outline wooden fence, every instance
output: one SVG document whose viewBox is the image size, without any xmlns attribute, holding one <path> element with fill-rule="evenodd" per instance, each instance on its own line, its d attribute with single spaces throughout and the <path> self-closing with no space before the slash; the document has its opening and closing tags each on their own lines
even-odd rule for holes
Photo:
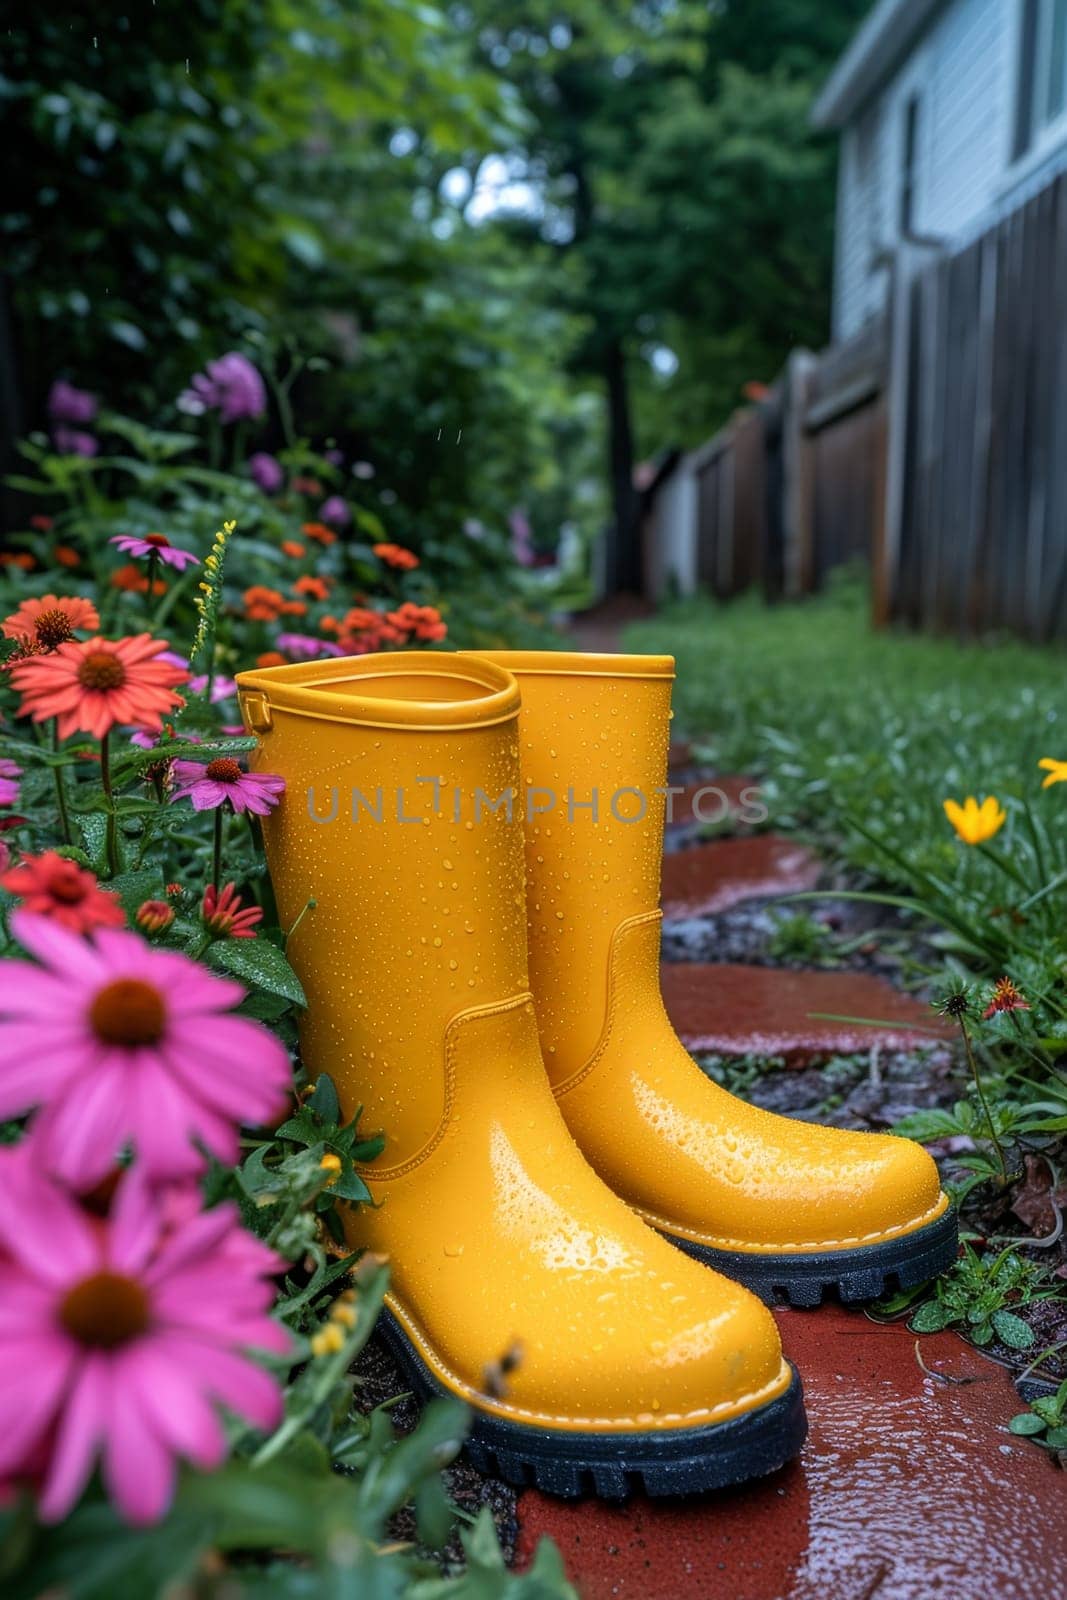
<svg viewBox="0 0 1067 1600">
<path fill-rule="evenodd" d="M 898 508 L 877 576 L 891 616 L 925 627 L 973 633 L 1000 627 L 1037 641 L 1067 638 L 1067 178 L 1065 174 L 968 247 L 927 267 L 900 291 L 899 312 L 905 323 L 899 366 L 893 373 L 901 394 Z"/>
<path fill-rule="evenodd" d="M 814 591 L 834 567 L 870 552 L 880 537 L 884 477 L 885 431 L 883 395 L 886 354 L 886 324 L 883 319 L 869 325 L 856 340 L 818 355 L 796 351 L 781 378 L 758 404 L 740 411 L 707 444 L 679 461 L 674 478 L 692 482 L 689 494 L 678 481 L 653 503 L 646 527 L 646 572 L 652 593 L 702 588 L 725 600 L 757 585 L 769 599 Z"/>
<path fill-rule="evenodd" d="M 865 557 L 873 569 L 874 619 L 971 634 L 1001 627 L 1037 641 L 1067 637 L 1067 175 L 1061 176 L 979 238 L 951 255 L 901 246 L 893 268 L 888 311 L 853 339 L 817 355 L 796 351 L 766 400 L 737 414 L 705 447 L 682 458 L 675 474 L 696 487 L 655 502 L 647 524 L 650 584 L 655 593 L 704 587 L 723 599 L 758 584 L 769 598 L 813 592 L 841 563 Z"/>
</svg>

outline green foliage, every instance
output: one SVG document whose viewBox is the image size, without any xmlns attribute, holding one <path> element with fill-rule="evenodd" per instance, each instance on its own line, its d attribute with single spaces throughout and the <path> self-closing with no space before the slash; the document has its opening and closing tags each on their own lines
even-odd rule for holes
<svg viewBox="0 0 1067 1600">
<path fill-rule="evenodd" d="M 917 1333 L 930 1333 L 957 1326 L 977 1345 L 987 1346 L 996 1340 L 1014 1350 L 1028 1350 L 1036 1337 L 1019 1310 L 1056 1292 L 1047 1283 L 1047 1274 L 1009 1246 L 997 1254 L 980 1255 L 966 1243 L 958 1260 L 943 1277 L 934 1281 L 932 1298 L 925 1300 L 913 1314 L 908 1325 Z M 915 1297 L 918 1291 L 910 1290 L 880 1303 L 880 1309 L 890 1314 Z"/>
<path fill-rule="evenodd" d="M 1013 1434 L 1030 1438 L 1033 1442 L 1053 1451 L 1067 1451 L 1067 1379 L 1053 1394 L 1040 1396 L 1032 1400 L 1028 1410 L 1013 1417 L 1008 1425 Z"/>
<path fill-rule="evenodd" d="M 803 911 L 778 918 L 768 944 L 768 953 L 776 962 L 802 964 L 807 966 L 832 965 L 834 961 L 832 936 L 827 926 Z"/>
</svg>

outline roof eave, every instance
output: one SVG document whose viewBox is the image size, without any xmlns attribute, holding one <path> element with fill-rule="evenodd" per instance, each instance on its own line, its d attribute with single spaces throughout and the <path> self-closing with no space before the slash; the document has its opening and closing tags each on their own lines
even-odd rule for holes
<svg viewBox="0 0 1067 1600">
<path fill-rule="evenodd" d="M 815 128 L 825 130 L 838 129 L 846 125 L 890 73 L 943 0 L 879 0 L 877 4 L 857 31 L 848 47 L 835 66 L 812 108 L 810 119 Z"/>
</svg>

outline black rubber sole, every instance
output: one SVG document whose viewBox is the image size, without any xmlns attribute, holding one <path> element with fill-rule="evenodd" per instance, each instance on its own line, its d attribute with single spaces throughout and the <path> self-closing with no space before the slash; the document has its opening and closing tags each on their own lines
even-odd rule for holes
<svg viewBox="0 0 1067 1600">
<path fill-rule="evenodd" d="M 756 1410 L 726 1422 L 693 1429 L 606 1435 L 558 1431 L 511 1423 L 473 1409 L 473 1427 L 464 1449 L 475 1469 L 517 1487 L 534 1486 L 550 1494 L 569 1499 L 590 1496 L 622 1501 L 637 1491 L 653 1497 L 685 1496 L 723 1488 L 775 1471 L 798 1454 L 808 1433 L 800 1378 L 795 1372 L 786 1393 Z M 384 1310 L 376 1327 L 418 1393 L 425 1397 L 448 1393 L 435 1379 L 394 1317 Z"/>
<path fill-rule="evenodd" d="M 768 1304 L 787 1304 L 800 1308 L 816 1308 L 829 1291 L 848 1304 L 869 1301 L 897 1288 L 911 1288 L 940 1274 L 951 1266 L 958 1254 L 958 1229 L 955 1209 L 951 1206 L 940 1218 L 911 1234 L 870 1246 L 807 1254 L 755 1255 L 703 1246 L 665 1232 L 661 1236 L 693 1258 L 750 1289 Z"/>
</svg>

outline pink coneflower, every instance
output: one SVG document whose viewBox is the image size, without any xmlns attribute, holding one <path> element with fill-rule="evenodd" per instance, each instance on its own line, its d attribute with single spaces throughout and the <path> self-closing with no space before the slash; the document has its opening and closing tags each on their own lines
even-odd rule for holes
<svg viewBox="0 0 1067 1600">
<path fill-rule="evenodd" d="M 0 1367 L 13 1378 L 0 1389 L 0 1479 L 40 1483 L 39 1514 L 44 1522 L 58 1522 L 77 1502 L 99 1458 L 105 1489 L 127 1522 L 146 1525 L 163 1517 L 173 1497 L 176 1463 L 182 1457 L 201 1470 L 218 1469 L 227 1455 L 227 1440 L 215 1407 L 221 1404 L 262 1430 L 272 1429 L 282 1417 L 282 1398 L 276 1381 L 243 1352 L 255 1348 L 287 1355 L 292 1340 L 267 1313 L 275 1292 L 270 1280 L 284 1263 L 240 1227 L 236 1207 L 227 1203 L 205 1212 L 193 1209 L 192 1196 L 182 1193 L 179 1205 L 168 1205 L 168 1193 L 151 1193 L 135 1171 L 120 1179 L 106 1219 L 93 1216 L 36 1169 L 33 1136 L 20 1148 L 0 1153 L 5 1204 L 0 1213 Z"/>
<path fill-rule="evenodd" d="M 9 669 L 11 682 L 23 695 L 19 714 L 31 714 L 35 723 L 55 716 L 60 738 L 81 731 L 102 739 L 116 724 L 134 724 L 155 732 L 160 731 L 162 714 L 178 708 L 183 702 L 172 690 L 188 677 L 184 670 L 158 659 L 168 646 L 144 633 L 117 640 L 95 638 L 83 642 L 67 641 L 51 653 L 15 661 Z"/>
<path fill-rule="evenodd" d="M 209 884 L 204 894 L 201 911 L 202 921 L 206 929 L 216 937 L 248 938 L 255 937 L 256 928 L 263 918 L 263 909 L 255 905 L 245 908 L 236 891 L 235 884 L 231 882 L 218 891 L 214 884 Z"/>
<path fill-rule="evenodd" d="M 111 537 L 109 542 L 125 553 L 141 558 L 154 557 L 160 562 L 182 572 L 189 565 L 199 564 L 199 558 L 189 551 L 173 546 L 165 536 L 159 533 L 149 533 L 143 537 L 123 534 Z"/>
<path fill-rule="evenodd" d="M 277 492 L 283 487 L 285 479 L 284 469 L 275 457 L 266 452 L 255 452 L 249 459 L 247 464 L 250 475 L 255 483 L 264 493 L 273 494 Z"/>
<path fill-rule="evenodd" d="M 90 944 L 45 918 L 17 910 L 10 919 L 13 934 L 42 965 L 16 960 L 3 962 L 0 989 L 0 1117 L 20 1116 L 39 1106 L 34 1141 L 48 1169 L 78 1188 L 90 1187 L 109 1171 L 117 1154 L 132 1141 L 142 1167 L 152 1176 L 184 1175 L 202 1170 L 204 1158 L 192 1142 L 195 1138 L 226 1164 L 238 1157 L 237 1124 L 260 1124 L 278 1113 L 290 1084 L 290 1060 L 277 1038 L 253 1020 L 229 1014 L 246 993 L 240 985 L 214 975 L 184 955 L 147 946 L 135 933 L 100 929 Z"/>
<path fill-rule="evenodd" d="M 7 758 L 0 758 L 0 806 L 12 806 L 18 804 L 20 791 L 18 780 L 22 774 L 22 770 L 14 761 Z"/>
<path fill-rule="evenodd" d="M 298 662 L 327 657 L 340 657 L 343 653 L 342 649 L 334 643 L 311 635 L 287 632 L 279 634 L 276 641 L 278 647 L 291 661 Z"/>
<path fill-rule="evenodd" d="M 266 816 L 277 803 L 285 788 L 285 780 L 279 776 L 247 773 L 233 757 L 219 757 L 205 764 L 178 759 L 172 765 L 173 790 L 171 796 L 172 802 L 189 797 L 196 811 L 216 809 L 229 801 L 235 812 L 249 812 Z"/>
<path fill-rule="evenodd" d="M 215 704 L 237 696 L 237 684 L 233 678 L 219 674 L 211 681 L 210 696 L 210 703 Z M 189 679 L 188 688 L 192 693 L 202 694 L 208 689 L 209 677 L 205 672 Z"/>
<path fill-rule="evenodd" d="M 50 850 L 37 855 L 23 855 L 20 863 L 0 875 L 0 884 L 23 902 L 23 910 L 47 917 L 78 934 L 85 933 L 95 928 L 125 926 L 125 913 L 116 893 L 100 886 L 95 875 L 74 861 Z"/>
<path fill-rule="evenodd" d="M 64 379 L 57 379 L 52 384 L 47 400 L 48 413 L 54 423 L 79 424 L 92 423 L 96 418 L 99 408 L 96 396 L 90 392 L 79 389 Z"/>
<path fill-rule="evenodd" d="M 345 500 L 339 495 L 334 495 L 327 498 L 319 508 L 319 515 L 322 522 L 335 529 L 342 529 L 348 526 L 351 521 L 351 512 Z"/>
<path fill-rule="evenodd" d="M 240 352 L 232 351 L 215 360 L 207 363 L 205 372 L 194 375 L 188 388 L 180 395 L 177 403 L 180 409 L 191 415 L 200 415 L 211 408 L 219 410 L 222 422 L 227 423 L 260 416 L 266 411 L 267 397 L 264 382 L 256 367 Z"/>
</svg>

